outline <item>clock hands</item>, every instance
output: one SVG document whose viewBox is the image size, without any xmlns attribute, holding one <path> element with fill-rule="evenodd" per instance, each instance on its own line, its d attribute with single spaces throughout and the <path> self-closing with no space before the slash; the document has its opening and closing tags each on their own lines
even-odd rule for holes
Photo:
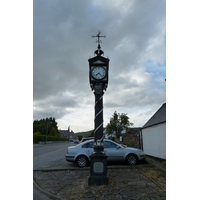
<svg viewBox="0 0 200 200">
<path fill-rule="evenodd" d="M 99 66 L 95 67 L 92 69 L 92 77 L 97 80 L 101 80 L 102 79 L 106 76 L 106 72 L 104 68 L 105 67 Z"/>
<path fill-rule="evenodd" d="M 98 72 L 96 75 L 96 76 L 99 75 L 100 75 L 101 78 L 102 76 L 103 75 Z"/>
</svg>

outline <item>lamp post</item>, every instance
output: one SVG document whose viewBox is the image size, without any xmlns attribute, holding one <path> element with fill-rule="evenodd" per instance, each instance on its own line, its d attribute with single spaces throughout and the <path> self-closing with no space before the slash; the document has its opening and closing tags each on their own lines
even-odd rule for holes
<svg viewBox="0 0 200 200">
<path fill-rule="evenodd" d="M 46 137 L 45 140 L 45 145 L 47 142 L 47 138 L 48 130 L 49 122 L 47 122 Z"/>
<path fill-rule="evenodd" d="M 93 152 L 90 156 L 90 175 L 88 181 L 88 185 L 97 185 L 108 184 L 107 169 L 107 156 L 104 151 L 103 140 L 104 136 L 103 131 L 103 100 L 104 90 L 106 90 L 108 85 L 109 59 L 102 56 L 103 52 L 101 49 L 100 44 L 100 37 L 104 37 L 106 36 L 101 36 L 99 32 L 96 36 L 92 36 L 98 38 L 97 43 L 98 41 L 98 46 L 96 51 L 94 52 L 96 56 L 88 60 L 89 64 L 89 80 L 92 91 L 94 90 L 95 99 L 95 103 L 94 110 L 95 108 L 94 130 L 94 148 L 93 146 L 94 151 Z"/>
<path fill-rule="evenodd" d="M 47 125 L 46 132 L 45 145 L 47 142 L 47 137 L 48 133 L 49 123 L 51 125 L 52 122 L 47 121 Z M 51 129 L 51 126 L 50 127 Z"/>
</svg>

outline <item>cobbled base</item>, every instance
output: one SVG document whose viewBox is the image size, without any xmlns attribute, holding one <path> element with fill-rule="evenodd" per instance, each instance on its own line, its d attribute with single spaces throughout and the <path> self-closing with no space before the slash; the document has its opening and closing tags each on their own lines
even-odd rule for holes
<svg viewBox="0 0 200 200">
<path fill-rule="evenodd" d="M 53 171 L 34 171 L 34 179 L 36 182 L 42 189 L 63 199 L 75 200 L 102 199 L 108 200 L 109 199 L 113 200 L 120 199 L 124 200 L 125 199 L 143 200 L 158 199 L 162 200 L 166 199 L 166 190 L 143 174 L 139 169 L 135 168 L 109 169 L 108 170 L 109 185 L 93 186 L 88 186 L 89 170 Z"/>
</svg>

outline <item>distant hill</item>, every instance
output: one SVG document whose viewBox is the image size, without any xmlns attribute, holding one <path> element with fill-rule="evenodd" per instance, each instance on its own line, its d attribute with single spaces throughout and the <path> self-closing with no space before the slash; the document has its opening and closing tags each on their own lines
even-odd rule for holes
<svg viewBox="0 0 200 200">
<path fill-rule="evenodd" d="M 93 130 L 89 130 L 91 131 L 79 132 L 75 133 L 76 136 L 81 136 L 86 137 L 90 136 L 90 135 Z M 105 128 L 102 129 L 105 130 Z"/>
<path fill-rule="evenodd" d="M 93 130 L 89 130 L 91 131 L 79 132 L 75 133 L 76 136 L 80 136 L 87 137 L 90 135 Z"/>
</svg>

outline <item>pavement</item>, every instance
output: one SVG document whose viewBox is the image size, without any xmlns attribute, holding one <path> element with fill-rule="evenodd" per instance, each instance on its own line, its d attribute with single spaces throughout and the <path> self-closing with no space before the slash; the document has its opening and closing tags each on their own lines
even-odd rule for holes
<svg viewBox="0 0 200 200">
<path fill-rule="evenodd" d="M 166 188 L 164 188 L 158 183 L 154 180 L 148 177 L 143 171 L 156 166 L 150 164 L 143 165 L 137 165 L 133 166 L 121 165 L 107 166 L 107 174 L 109 181 L 109 185 L 93 186 L 88 186 L 89 171 L 90 169 L 89 167 L 83 168 L 52 169 L 46 170 L 34 170 L 33 175 L 34 183 L 34 187 L 36 187 L 49 199 L 58 199 L 62 200 L 66 199 L 73 200 L 96 200 L 100 199 L 105 200 L 127 200 L 131 199 L 138 200 L 162 200 L 166 199 Z"/>
</svg>

